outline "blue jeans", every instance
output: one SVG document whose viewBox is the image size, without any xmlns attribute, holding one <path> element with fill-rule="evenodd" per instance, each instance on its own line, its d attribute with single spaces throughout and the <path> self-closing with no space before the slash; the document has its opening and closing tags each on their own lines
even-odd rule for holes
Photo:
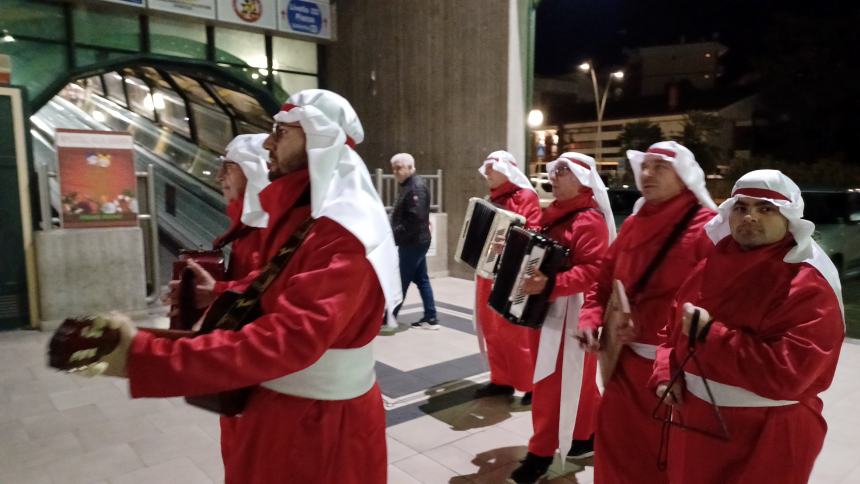
<svg viewBox="0 0 860 484">
<path fill-rule="evenodd" d="M 403 298 L 405 298 L 410 283 L 414 282 L 419 290 L 424 309 L 424 319 L 436 319 L 437 316 L 433 293 L 428 274 L 426 260 L 426 254 L 429 249 L 430 243 L 420 245 L 398 246 L 398 249 Z M 392 312 L 396 318 L 402 305 L 402 303 Z"/>
</svg>

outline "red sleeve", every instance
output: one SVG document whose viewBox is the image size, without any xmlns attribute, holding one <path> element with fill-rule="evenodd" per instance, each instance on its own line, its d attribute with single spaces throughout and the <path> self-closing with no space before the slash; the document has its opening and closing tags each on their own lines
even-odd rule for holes
<svg viewBox="0 0 860 484">
<path fill-rule="evenodd" d="M 526 217 L 526 228 L 535 228 L 540 226 L 541 215 L 541 211 L 539 198 L 535 191 L 528 189 L 519 189 L 510 200 L 514 206 L 510 210 Z"/>
<path fill-rule="evenodd" d="M 247 325 L 240 331 L 218 331 L 193 338 L 173 341 L 140 332 L 133 342 L 129 357 L 128 371 L 132 397 L 158 397 L 203 394 L 250 386 L 301 370 L 316 361 L 346 330 L 355 332 L 356 324 L 364 326 L 378 310 L 377 320 L 382 320 L 382 293 L 374 273 L 362 250 L 356 250 L 357 241 L 339 237 L 329 244 L 303 251 L 300 271 L 283 280 L 276 280 L 271 290 L 279 291 L 272 308 L 262 317 Z M 343 250 L 344 246 L 353 247 L 348 251 Z M 363 300 L 367 304 L 355 304 Z"/>
<path fill-rule="evenodd" d="M 596 210 L 590 210 L 582 213 L 575 219 L 573 227 L 572 240 L 569 246 L 573 256 L 573 265 L 571 269 L 557 275 L 554 289 L 549 299 L 553 300 L 562 297 L 588 291 L 593 284 L 598 273 L 601 261 L 608 248 L 608 231 L 602 213 Z"/>
<path fill-rule="evenodd" d="M 797 399 L 811 388 L 816 380 L 823 378 L 827 381 L 816 393 L 829 385 L 835 365 L 844 337 L 844 324 L 836 296 L 824 278 L 813 268 L 807 267 L 801 270 L 792 282 L 788 297 L 775 308 L 766 322 L 766 332 L 755 334 L 739 328 L 737 322 L 731 327 L 720 321 L 714 321 L 705 341 L 698 349 L 707 376 L 712 379 L 741 386 L 762 396 L 775 399 Z M 743 315 L 737 315 L 742 321 Z"/>
</svg>

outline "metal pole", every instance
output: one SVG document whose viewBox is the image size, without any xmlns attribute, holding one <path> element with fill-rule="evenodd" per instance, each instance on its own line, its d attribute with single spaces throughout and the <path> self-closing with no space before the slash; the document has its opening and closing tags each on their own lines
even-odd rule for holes
<svg viewBox="0 0 860 484">
<path fill-rule="evenodd" d="M 597 124 L 597 137 L 598 141 L 597 145 L 598 149 L 597 155 L 598 153 L 597 163 L 599 164 L 602 160 L 602 120 L 605 107 L 612 78 L 611 75 L 607 81 L 606 85 L 600 104 L 598 111 Z"/>
<path fill-rule="evenodd" d="M 53 229 L 53 225 L 50 208 L 50 189 L 47 172 L 47 166 L 43 163 L 37 163 L 37 177 L 39 189 L 41 222 L 41 227 L 43 231 L 49 231 Z M 58 208 L 62 211 L 62 206 Z"/>
<path fill-rule="evenodd" d="M 156 195 L 155 184 L 155 168 L 153 164 L 147 165 L 147 194 L 150 217 L 150 233 L 152 249 L 152 262 L 153 272 L 152 277 L 153 289 L 153 293 L 150 297 L 152 302 L 158 299 L 160 289 L 159 260 L 159 242 Z"/>
<path fill-rule="evenodd" d="M 442 186 L 443 180 L 442 182 L 442 177 L 443 169 L 437 169 L 437 186 L 436 184 L 437 199 L 436 200 L 439 212 L 443 212 L 442 199 L 442 192 L 443 194 Z"/>
<path fill-rule="evenodd" d="M 590 63 L 590 71 L 594 94 L 595 105 L 597 116 L 597 135 L 595 149 L 595 159 L 599 169 L 599 165 L 602 153 L 601 124 L 602 112 L 600 106 L 601 102 L 600 99 L 597 79 L 595 71 L 596 71 L 594 64 Z"/>
<path fill-rule="evenodd" d="M 382 197 L 383 199 L 382 186 L 382 179 L 383 171 L 380 167 L 375 170 L 375 180 L 376 189 L 381 199 Z M 384 199 L 382 203 L 385 203 Z"/>
</svg>

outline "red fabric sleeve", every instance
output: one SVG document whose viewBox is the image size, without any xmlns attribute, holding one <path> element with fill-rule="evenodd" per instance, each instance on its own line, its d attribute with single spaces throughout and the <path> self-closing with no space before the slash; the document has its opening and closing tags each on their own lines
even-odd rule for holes
<svg viewBox="0 0 860 484">
<path fill-rule="evenodd" d="M 269 290 L 279 291 L 272 308 L 267 308 L 265 315 L 238 331 L 218 331 L 191 339 L 173 340 L 153 337 L 141 331 L 135 339 L 130 352 L 128 370 L 132 397 L 157 397 L 204 394 L 250 386 L 298 371 L 312 364 L 335 343 L 350 324 L 364 325 L 371 311 L 379 310 L 378 320 L 382 315 L 382 293 L 372 268 L 356 241 L 341 237 L 322 247 L 315 247 L 296 255 L 301 262 L 301 272 L 287 276 L 282 275 Z M 347 252 L 342 249 L 346 246 L 352 248 Z"/>
<path fill-rule="evenodd" d="M 213 292 L 217 297 L 227 291 L 239 292 L 243 292 L 259 274 L 262 271 L 258 269 L 250 272 L 244 277 L 238 280 L 216 281 Z"/>
<path fill-rule="evenodd" d="M 571 242 L 568 246 L 573 254 L 573 268 L 557 275 L 554 288 L 551 294 L 550 300 L 583 292 L 587 292 L 593 284 L 600 268 L 601 259 L 608 249 L 608 231 L 602 213 L 596 210 L 589 210 L 582 213 L 575 219 Z"/>
<path fill-rule="evenodd" d="M 596 330 L 602 325 L 604 309 L 608 301 L 612 291 L 612 282 L 615 269 L 615 261 L 617 254 L 617 246 L 614 242 L 606 252 L 606 254 L 600 263 L 595 281 L 585 295 L 583 307 L 580 313 L 579 327 L 583 329 Z"/>
<path fill-rule="evenodd" d="M 767 332 L 754 335 L 738 327 L 743 315 L 739 316 L 732 328 L 719 321 L 714 320 L 705 342 L 698 349 L 708 378 L 741 386 L 767 398 L 797 400 L 807 391 L 817 379 L 824 377 L 828 380 L 821 390 L 828 386 L 830 377 L 826 376 L 835 366 L 844 336 L 844 327 L 841 312 L 835 295 L 828 284 L 814 268 L 807 267 L 793 279 L 788 296 L 783 303 L 776 306 L 767 321 Z"/>
<path fill-rule="evenodd" d="M 510 200 L 513 205 L 510 210 L 526 217 L 526 228 L 532 229 L 540 226 L 541 214 L 541 209 L 538 195 L 533 190 L 525 189 L 519 189 Z"/>
</svg>

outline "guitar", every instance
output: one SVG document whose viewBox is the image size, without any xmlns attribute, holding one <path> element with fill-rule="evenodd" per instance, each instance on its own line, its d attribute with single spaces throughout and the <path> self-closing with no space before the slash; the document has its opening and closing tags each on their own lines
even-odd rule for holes
<svg viewBox="0 0 860 484">
<path fill-rule="evenodd" d="M 624 286 L 621 281 L 616 279 L 613 283 L 613 291 L 607 304 L 600 335 L 600 349 L 598 353 L 598 360 L 600 375 L 604 384 L 608 383 L 614 372 L 624 345 L 616 339 L 617 329 L 634 324 L 630 318 L 631 310 Z"/>
</svg>

